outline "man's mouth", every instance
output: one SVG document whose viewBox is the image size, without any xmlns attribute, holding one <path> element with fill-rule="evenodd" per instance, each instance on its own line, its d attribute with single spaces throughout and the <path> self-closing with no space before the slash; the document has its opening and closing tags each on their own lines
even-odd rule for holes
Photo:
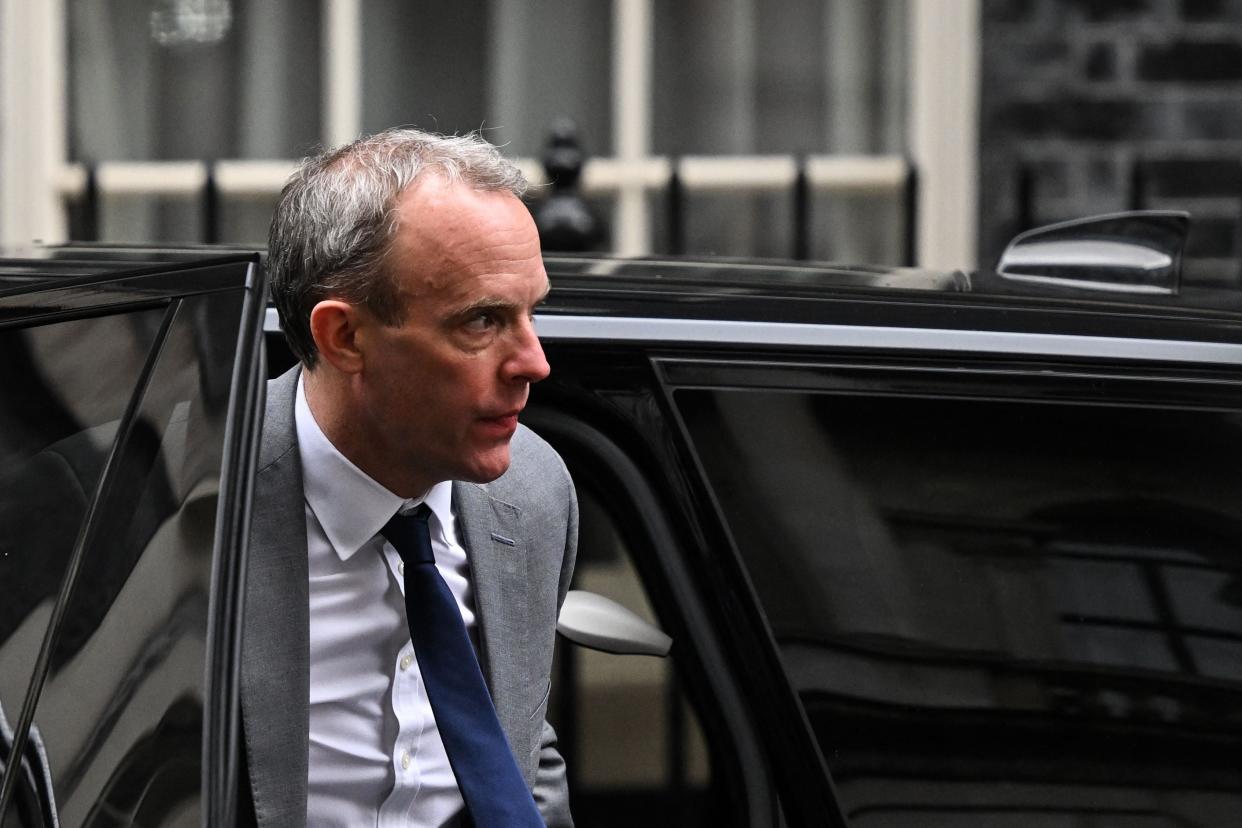
<svg viewBox="0 0 1242 828">
<path fill-rule="evenodd" d="M 480 422 L 490 430 L 495 430 L 501 432 L 511 432 L 516 429 L 519 414 L 521 409 L 515 409 L 498 415 L 481 417 Z"/>
</svg>

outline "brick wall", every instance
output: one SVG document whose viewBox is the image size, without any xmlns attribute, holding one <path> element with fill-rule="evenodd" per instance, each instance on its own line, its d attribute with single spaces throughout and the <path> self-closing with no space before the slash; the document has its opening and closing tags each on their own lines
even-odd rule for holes
<svg viewBox="0 0 1242 828">
<path fill-rule="evenodd" d="M 992 267 L 1009 237 L 1024 224 L 1038 224 L 1138 206 L 1185 209 L 1193 214 L 1186 272 L 1187 281 L 1242 284 L 1242 6 L 1242 0 L 983 0 L 983 42 L 981 112 L 980 266 Z"/>
</svg>

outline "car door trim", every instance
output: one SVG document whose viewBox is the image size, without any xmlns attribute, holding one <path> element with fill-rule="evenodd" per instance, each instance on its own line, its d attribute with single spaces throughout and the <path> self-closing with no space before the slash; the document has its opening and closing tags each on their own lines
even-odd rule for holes
<svg viewBox="0 0 1242 828">
<path fill-rule="evenodd" d="M 784 347 L 827 347 L 1002 354 L 1230 365 L 1242 365 L 1242 344 L 1160 339 L 948 329 L 710 320 L 537 314 L 536 325 L 540 339 L 729 345 L 758 345 Z M 268 308 L 264 330 L 274 333 L 281 330 L 275 309 Z"/>
<path fill-rule="evenodd" d="M 831 324 L 782 323 L 578 316 L 538 315 L 536 321 L 540 337 L 549 340 L 604 340 L 661 343 L 693 342 L 698 344 L 858 348 L 892 350 L 920 350 L 989 353 L 1234 365 L 1242 365 L 1242 344 L 1193 341 L 991 331 L 890 327 L 866 327 Z"/>
</svg>

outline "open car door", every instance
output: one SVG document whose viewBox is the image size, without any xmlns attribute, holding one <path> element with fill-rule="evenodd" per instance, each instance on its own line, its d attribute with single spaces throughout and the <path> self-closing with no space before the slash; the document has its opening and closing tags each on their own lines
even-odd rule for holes
<svg viewBox="0 0 1242 828">
<path fill-rule="evenodd" d="M 38 252 L 39 259 L 0 259 L 0 681 L 0 822 L 4 825 L 229 825 L 236 821 L 240 609 L 250 499 L 263 399 L 262 317 L 266 290 L 259 255 L 104 248 L 55 248 Z"/>
</svg>

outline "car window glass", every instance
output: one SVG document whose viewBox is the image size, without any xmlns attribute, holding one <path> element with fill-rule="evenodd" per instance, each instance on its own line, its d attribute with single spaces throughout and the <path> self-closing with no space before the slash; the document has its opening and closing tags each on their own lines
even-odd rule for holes
<svg viewBox="0 0 1242 828">
<path fill-rule="evenodd" d="M 1056 802 L 1064 785 L 1100 785 L 1073 812 L 1100 815 L 1103 824 L 1156 825 L 1196 813 L 1197 787 L 1242 786 L 1234 770 L 1242 738 L 1242 520 L 1242 476 L 1234 459 L 1242 448 L 1242 415 L 1214 410 L 743 390 L 679 390 L 674 397 L 778 644 L 786 669 L 819 739 L 849 814 L 871 813 L 867 825 L 937 825 L 930 815 L 965 801 L 935 801 L 932 790 L 953 777 L 1036 782 L 1022 806 L 1032 815 Z M 1149 802 L 1153 821 L 1111 822 L 1109 786 L 1141 799 L 1154 778 L 1175 790 Z M 871 781 L 921 777 L 931 781 L 907 790 L 900 809 Z"/>
<path fill-rule="evenodd" d="M 46 753 L 61 824 L 92 824 L 104 818 L 127 824 L 194 825 L 200 824 L 201 765 L 208 598 L 224 427 L 242 291 L 197 296 L 182 301 L 159 355 L 122 454 L 117 459 L 113 489 L 101 509 L 97 542 L 87 549 L 51 656 L 50 669 L 33 718 Z"/>
<path fill-rule="evenodd" d="M 12 725 L 18 718 L 72 548 L 114 435 L 164 313 L 161 309 L 0 330 L 0 389 L 0 558 L 0 710 Z"/>
</svg>

